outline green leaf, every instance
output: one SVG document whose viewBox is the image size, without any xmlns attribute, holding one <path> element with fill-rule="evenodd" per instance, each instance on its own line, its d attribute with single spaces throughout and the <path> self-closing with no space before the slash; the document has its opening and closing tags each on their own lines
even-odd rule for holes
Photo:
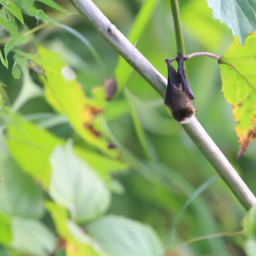
<svg viewBox="0 0 256 256">
<path fill-rule="evenodd" d="M 8 216 L 3 213 L 0 212 L 0 231 L 1 229 L 0 236 L 0 244 L 7 246 L 9 246 L 12 240 L 11 222 Z M 0 185 L 1 187 L 1 183 Z"/>
<path fill-rule="evenodd" d="M 0 11 L 0 24 L 4 26 L 14 38 L 19 38 L 20 36 L 18 29 L 18 27 L 15 21 L 15 19 L 11 13 L 2 9 Z"/>
<path fill-rule="evenodd" d="M 228 27 L 232 30 L 234 36 L 238 36 L 240 43 L 243 44 L 248 34 L 256 30 L 256 6 L 253 1 L 235 0 L 207 0 L 209 7 L 213 9 L 213 19 L 219 19 L 222 23 L 226 23 Z"/>
<path fill-rule="evenodd" d="M 141 120 L 143 117 L 144 113 L 142 107 L 143 109 L 143 102 L 141 101 L 137 98 L 127 89 L 125 89 L 125 94 L 130 106 L 133 121 L 137 135 L 146 155 L 149 160 L 157 160 L 157 155 L 152 144 L 144 130 L 141 125 Z"/>
<path fill-rule="evenodd" d="M 8 138 L 7 142 L 9 151 L 21 168 L 42 184 L 44 188 L 48 189 L 51 169 L 50 170 L 49 158 L 56 145 L 63 145 L 65 141 L 53 135 L 46 130 L 40 128 L 29 122 L 24 121 L 18 118 L 15 123 L 8 126 Z M 117 160 L 108 158 L 87 150 L 82 149 L 79 147 L 74 147 L 75 153 L 85 161 L 106 180 L 110 178 L 110 173 L 125 170 L 128 166 Z"/>
<path fill-rule="evenodd" d="M 0 3 L 11 13 L 23 24 L 24 24 L 23 16 L 19 8 L 9 0 L 0 0 Z"/>
<path fill-rule="evenodd" d="M 253 236 L 256 237 L 256 205 L 254 205 L 249 211 L 246 216 L 243 223 L 245 233 L 249 236 Z"/>
<path fill-rule="evenodd" d="M 23 11 L 27 14 L 31 16 L 35 16 L 36 18 L 36 13 L 37 9 L 34 6 L 34 0 L 30 1 L 32 0 L 21 0 L 23 1 L 17 0 L 13 0 L 13 1 L 17 8 L 18 8 L 22 11 Z"/>
<path fill-rule="evenodd" d="M 256 76 L 255 72 L 256 66 L 255 58 L 256 54 L 256 34 L 251 34 L 247 38 L 243 47 L 242 48 L 237 38 L 235 38 L 233 42 L 221 58 L 219 62 L 221 71 L 221 76 L 223 87 L 224 96 L 229 103 L 231 104 L 233 112 L 233 117 L 238 123 L 235 129 L 240 142 L 240 150 L 238 153 L 238 157 L 240 157 L 247 147 L 250 141 L 255 138 L 256 132 Z"/>
<path fill-rule="evenodd" d="M 0 210 L 5 213 L 9 215 L 14 215 L 26 218 L 40 218 L 42 215 L 44 210 L 43 207 L 43 197 L 42 193 L 40 189 L 32 180 L 29 176 L 23 173 L 14 161 L 10 157 L 6 157 L 0 164 L 0 173 L 4 180 L 0 187 Z"/>
<path fill-rule="evenodd" d="M 43 256 L 51 254 L 55 250 L 56 246 L 56 239 L 49 229 L 47 228 L 41 223 L 37 221 L 28 219 L 24 219 L 19 217 L 12 217 L 12 229 L 13 235 L 12 248 L 21 253 L 26 253 L 31 254 L 35 256 Z"/>
<path fill-rule="evenodd" d="M 246 240 L 244 244 L 244 248 L 247 256 L 255 256 L 256 248 L 256 240 L 252 238 L 250 238 Z"/>
<path fill-rule="evenodd" d="M 50 182 L 50 194 L 55 201 L 69 209 L 71 213 L 72 218 L 78 222 L 83 222 L 94 218 L 105 212 L 109 205 L 110 201 L 110 194 L 103 182 L 93 169 L 85 162 L 76 156 L 72 151 L 71 144 L 67 143 L 64 147 L 58 146 L 56 147 L 51 155 L 50 160 L 52 171 Z"/>
<path fill-rule="evenodd" d="M 3 64 L 7 69 L 8 67 L 8 60 L 7 58 L 9 53 L 13 48 L 27 39 L 27 37 L 25 36 L 19 36 L 15 38 L 11 41 L 6 44 L 4 48 L 4 57 L 0 51 L 0 58 Z"/>
<path fill-rule="evenodd" d="M 158 3 L 158 0 L 145 0 L 142 6 L 133 23 L 132 27 L 128 36 L 128 40 L 134 45 L 136 41 L 138 41 L 144 31 L 146 26 L 148 23 L 157 3 Z M 129 64 L 120 56 L 118 62 L 115 72 L 115 74 L 118 86 L 117 93 L 120 92 L 123 87 L 127 81 L 133 70 Z"/>
<path fill-rule="evenodd" d="M 19 79 L 21 74 L 21 71 L 19 66 L 16 61 L 13 66 L 12 73 L 12 74 L 15 79 Z"/>
<path fill-rule="evenodd" d="M 107 105 L 105 111 L 104 109 L 103 116 L 104 116 L 106 120 L 114 120 L 126 115 L 129 115 L 130 113 L 129 105 L 128 105 L 127 101 L 123 99 L 121 100 L 115 100 L 117 99 L 109 101 Z"/>
<path fill-rule="evenodd" d="M 70 14 L 70 12 L 69 12 L 54 2 L 55 1 L 49 0 L 37 0 L 57 10 L 66 14 Z"/>
<path fill-rule="evenodd" d="M 93 236 L 99 245 L 101 249 L 110 254 L 114 256 L 164 256 L 164 250 L 159 239 L 156 234 L 152 228 L 136 221 L 130 220 L 126 218 L 117 216 L 105 216 L 93 222 L 86 226 L 87 231 L 88 230 L 89 234 Z"/>
<path fill-rule="evenodd" d="M 110 176 L 111 173 L 115 173 L 126 170 L 128 168 L 127 164 L 119 161 L 119 160 L 108 158 L 92 152 L 82 149 L 78 147 L 74 147 L 73 149 L 76 154 L 82 159 L 88 163 L 104 180 L 109 180 Z"/>
<path fill-rule="evenodd" d="M 64 141 L 54 136 L 45 130 L 37 128 L 36 126 L 29 122 L 22 121 L 21 119 L 15 118 L 18 120 L 13 124 L 9 124 L 8 129 L 8 140 L 7 142 L 9 151 L 13 157 L 23 170 L 33 177 L 36 181 L 40 182 L 43 187 L 46 188 L 48 187 L 51 169 L 50 170 L 49 158 L 50 154 L 56 145 L 60 144 L 64 144 Z"/>
<path fill-rule="evenodd" d="M 8 67 L 8 60 L 7 58 L 9 53 L 15 46 L 24 41 L 24 40 L 28 38 L 26 36 L 22 36 L 19 34 L 18 27 L 15 20 L 14 16 L 8 11 L 4 12 L 6 11 L 2 9 L 0 11 L 0 24 L 4 26 L 9 32 L 12 35 L 13 39 L 13 40 L 7 43 L 4 48 L 4 57 L 1 51 L 0 52 L 0 58 L 3 64 L 7 69 Z"/>
<path fill-rule="evenodd" d="M 46 202 L 46 208 L 50 213 L 52 217 L 56 227 L 58 233 L 61 237 L 65 238 L 67 244 L 66 247 L 67 252 L 67 256 L 108 256 L 99 250 L 100 249 L 93 245 L 94 243 L 91 238 L 84 233 L 81 228 L 71 221 L 67 219 L 67 214 L 66 210 L 62 207 L 52 202 Z"/>
</svg>

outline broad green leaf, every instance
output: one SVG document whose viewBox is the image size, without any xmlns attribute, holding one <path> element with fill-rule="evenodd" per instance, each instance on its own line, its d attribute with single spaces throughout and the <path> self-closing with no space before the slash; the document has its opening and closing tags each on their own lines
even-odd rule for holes
<svg viewBox="0 0 256 256">
<path fill-rule="evenodd" d="M 43 185 L 47 190 L 49 182 L 51 169 L 50 170 L 49 158 L 56 145 L 63 145 L 65 141 L 53 135 L 46 130 L 40 128 L 29 122 L 20 120 L 13 124 L 9 124 L 8 131 L 8 138 L 7 142 L 10 153 L 16 161 L 22 168 L 25 171 Z M 78 147 L 74 147 L 75 153 L 89 164 L 100 176 L 106 180 L 110 178 L 110 173 L 125 170 L 128 166 L 117 160 L 108 158 L 87 150 L 82 149 Z"/>
<path fill-rule="evenodd" d="M 8 130 L 8 140 L 7 142 L 9 151 L 13 157 L 23 170 L 29 174 L 45 188 L 48 188 L 48 185 L 51 171 L 49 162 L 49 158 L 50 154 L 56 145 L 61 145 L 65 142 L 56 137 L 45 130 L 37 128 L 36 126 L 29 122 L 20 120 L 15 123 L 9 125 Z"/>
<path fill-rule="evenodd" d="M 23 16 L 21 12 L 18 7 L 9 0 L 0 0 L 0 3 L 13 15 L 23 24 L 24 24 Z"/>
<path fill-rule="evenodd" d="M 146 25 L 147 25 L 152 14 L 158 1 L 159 0 L 145 0 L 142 6 L 133 23 L 132 27 L 128 36 L 128 40 L 133 44 L 134 44 L 138 41 L 145 29 Z M 118 62 L 115 72 L 116 79 L 118 84 L 117 93 L 120 92 L 123 87 L 127 81 L 133 70 L 129 64 L 120 56 Z"/>
<path fill-rule="evenodd" d="M 55 1 L 49 0 L 37 0 L 57 10 L 66 14 L 70 14 L 69 12 L 54 2 Z"/>
<path fill-rule="evenodd" d="M 5 215 L 6 214 L 0 212 L 0 244 L 7 246 L 9 246 L 12 240 L 12 233 L 11 226 L 11 222 L 9 218 L 9 216 Z M 0 185 L 1 187 L 1 183 Z"/>
<path fill-rule="evenodd" d="M 57 202 L 70 210 L 72 218 L 78 222 L 83 222 L 94 218 L 105 212 L 109 205 L 110 201 L 110 194 L 103 182 L 97 174 L 87 163 L 83 161 L 72 152 L 71 144 L 67 143 L 64 147 L 58 146 L 56 147 L 51 155 L 50 160 L 52 170 L 49 189 L 51 197 Z"/>
<path fill-rule="evenodd" d="M 155 160 L 157 159 L 157 155 L 155 151 L 153 146 L 144 130 L 141 125 L 141 118 L 142 120 L 144 114 L 142 109 L 143 107 L 143 102 L 141 101 L 137 98 L 127 89 L 126 88 L 125 93 L 126 97 L 129 103 L 133 120 L 133 121 L 137 135 L 146 155 L 149 160 Z"/>
<path fill-rule="evenodd" d="M 81 229 L 81 228 L 71 221 L 67 219 L 67 214 L 66 210 L 62 207 L 52 202 L 46 202 L 46 208 L 50 213 L 52 217 L 56 227 L 58 234 L 66 240 L 67 246 L 66 251 L 67 249 L 67 256 L 108 256 L 102 253 L 98 248 L 96 248 L 95 244 L 90 237 L 85 234 Z"/>
<path fill-rule="evenodd" d="M 0 211 L 4 212 L 9 215 L 14 215 L 26 218 L 40 218 L 43 213 L 43 197 L 42 192 L 40 189 L 32 180 L 27 174 L 23 173 L 11 157 L 6 157 L 6 159 L 2 160 L 0 164 L 0 174 L 4 180 L 0 186 Z"/>
<path fill-rule="evenodd" d="M 254 256 L 256 251 L 256 240 L 255 238 L 253 239 L 254 238 L 250 238 L 246 240 L 244 244 L 244 248 L 247 256 Z"/>
<path fill-rule="evenodd" d="M 115 216 L 105 216 L 93 222 L 86 226 L 89 234 L 94 237 L 94 238 L 99 245 L 102 250 L 114 256 L 164 256 L 164 250 L 159 239 L 153 229 L 150 227 L 141 223 L 123 217 Z"/>
<path fill-rule="evenodd" d="M 108 140 L 101 135 L 101 137 L 92 127 L 95 114 L 101 112 L 105 106 L 105 102 L 101 101 L 101 105 L 99 105 L 99 100 L 90 99 L 86 97 L 79 83 L 77 82 L 75 73 L 72 69 L 68 67 L 59 54 L 48 51 L 41 47 L 39 47 L 36 56 L 23 53 L 19 53 L 28 58 L 36 63 L 35 65 L 40 65 L 44 71 L 44 75 L 47 79 L 42 79 L 45 87 L 46 97 L 48 101 L 55 109 L 57 111 L 66 115 L 70 123 L 79 135 L 84 139 L 99 149 L 106 154 L 115 157 L 119 152 L 115 149 L 108 150 Z"/>
<path fill-rule="evenodd" d="M 247 37 L 243 48 L 236 37 L 233 42 L 221 58 L 219 62 L 220 66 L 224 96 L 229 103 L 231 104 L 233 112 L 233 117 L 238 124 L 235 129 L 240 142 L 240 149 L 237 157 L 240 157 L 247 147 L 250 141 L 255 138 L 256 134 L 256 72 L 255 74 L 256 66 L 255 58 L 256 54 L 256 34 L 252 34 Z"/>
<path fill-rule="evenodd" d="M 57 242 L 55 237 L 50 230 L 38 221 L 29 219 L 25 219 L 18 217 L 13 217 L 11 221 L 13 237 L 13 240 L 11 246 L 12 248 L 21 253 L 25 253 L 30 254 L 34 256 L 44 256 L 48 255 L 52 253 L 56 247 L 56 242 Z"/>
<path fill-rule="evenodd" d="M 252 236 L 256 237 L 256 205 L 254 205 L 249 211 L 246 216 L 243 222 L 244 230 L 247 235 L 252 237 Z"/>
<path fill-rule="evenodd" d="M 226 23 L 229 28 L 232 29 L 233 35 L 238 37 L 241 44 L 244 44 L 245 39 L 249 33 L 256 31 L 256 6 L 254 2 L 250 0 L 207 0 L 209 6 L 213 11 L 213 19 L 219 19 L 222 23 Z"/>
</svg>

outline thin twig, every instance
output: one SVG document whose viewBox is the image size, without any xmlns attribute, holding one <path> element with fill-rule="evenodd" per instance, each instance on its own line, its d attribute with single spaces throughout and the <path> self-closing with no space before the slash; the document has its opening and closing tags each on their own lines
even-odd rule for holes
<svg viewBox="0 0 256 256">
<path fill-rule="evenodd" d="M 200 56 L 205 56 L 213 58 L 219 61 L 220 59 L 220 57 L 214 54 L 207 52 L 196 52 L 185 56 L 181 56 L 182 59 L 185 60 L 189 59 L 193 57 Z"/>
<path fill-rule="evenodd" d="M 214 54 L 207 52 L 196 52 L 188 55 L 184 55 L 180 53 L 178 53 L 178 54 L 175 58 L 169 59 L 168 60 L 169 62 L 173 62 L 174 61 L 179 59 L 177 58 L 180 58 L 184 60 L 185 61 L 194 57 L 201 56 L 205 56 L 213 58 L 219 61 L 220 59 L 220 57 Z"/>
<path fill-rule="evenodd" d="M 185 245 L 198 241 L 211 238 L 218 237 L 223 237 L 239 235 L 245 235 L 246 233 L 242 230 L 243 231 L 231 232 L 227 232 L 214 234 L 202 236 L 191 239 L 181 244 L 177 245 L 177 247 L 181 247 L 181 246 Z"/>
<path fill-rule="evenodd" d="M 96 29 L 117 52 L 142 76 L 159 94 L 164 99 L 166 89 L 167 81 L 151 64 L 138 50 L 133 44 L 129 42 L 126 38 L 104 15 L 95 5 L 91 0 L 70 0 L 74 5 L 90 22 Z M 256 199 L 252 193 L 231 165 L 200 124 L 195 117 L 191 121 L 191 122 L 183 126 L 183 127 L 187 133 L 203 153 L 229 187 L 236 197 L 247 210 L 256 204 Z"/>
</svg>

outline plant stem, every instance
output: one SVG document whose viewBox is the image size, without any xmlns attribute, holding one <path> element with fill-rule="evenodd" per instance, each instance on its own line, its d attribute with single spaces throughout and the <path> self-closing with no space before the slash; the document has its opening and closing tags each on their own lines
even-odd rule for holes
<svg viewBox="0 0 256 256">
<path fill-rule="evenodd" d="M 199 56 L 205 56 L 213 58 L 219 61 L 220 59 L 220 57 L 214 54 L 207 52 L 196 52 L 188 55 L 184 55 L 179 53 L 176 57 L 168 60 L 170 62 L 172 62 L 178 59 L 179 58 L 183 59 L 185 61 L 191 58 Z"/>
<path fill-rule="evenodd" d="M 197 52 L 190 54 L 186 56 L 181 57 L 185 60 L 189 59 L 193 57 L 200 56 L 205 56 L 213 58 L 219 61 L 220 59 L 220 57 L 214 54 L 207 52 Z"/>
<path fill-rule="evenodd" d="M 181 26 L 180 16 L 178 0 L 170 0 L 172 12 L 173 17 L 174 25 L 176 40 L 177 52 L 182 54 L 185 55 L 185 49 L 183 36 Z"/>
<path fill-rule="evenodd" d="M 91 0 L 70 0 L 74 5 L 89 21 L 96 29 L 117 52 L 159 93 L 159 94 L 163 99 L 165 96 L 167 81 L 151 64 L 138 50 L 134 45 L 130 43 L 127 39 L 104 15 L 95 5 Z M 256 199 L 250 190 L 228 161 L 223 154 L 215 144 L 195 117 L 193 117 L 190 123 L 183 125 L 183 127 L 187 133 L 212 165 L 234 194 L 244 207 L 248 210 L 256 203 Z M 179 45 L 178 50 L 184 54 L 184 45 L 182 49 L 182 40 L 179 36 Z M 174 3 L 178 4 L 175 0 Z"/>
</svg>

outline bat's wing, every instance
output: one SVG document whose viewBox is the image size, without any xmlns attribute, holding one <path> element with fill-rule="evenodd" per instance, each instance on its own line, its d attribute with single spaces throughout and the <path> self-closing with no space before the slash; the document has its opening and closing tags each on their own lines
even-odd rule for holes
<svg viewBox="0 0 256 256">
<path fill-rule="evenodd" d="M 186 78 L 184 71 L 183 60 L 180 58 L 178 58 L 178 71 L 182 85 L 183 88 L 182 88 L 187 94 L 191 101 L 192 100 L 194 99 L 194 95 L 191 88 L 190 87 Z"/>
<path fill-rule="evenodd" d="M 165 98 L 165 104 L 170 106 L 171 102 L 172 87 L 175 86 L 181 89 L 182 89 L 181 84 L 182 83 L 180 77 L 180 76 L 172 66 L 170 61 L 168 60 L 166 60 L 166 61 L 168 68 L 168 81 L 166 93 Z"/>
</svg>

